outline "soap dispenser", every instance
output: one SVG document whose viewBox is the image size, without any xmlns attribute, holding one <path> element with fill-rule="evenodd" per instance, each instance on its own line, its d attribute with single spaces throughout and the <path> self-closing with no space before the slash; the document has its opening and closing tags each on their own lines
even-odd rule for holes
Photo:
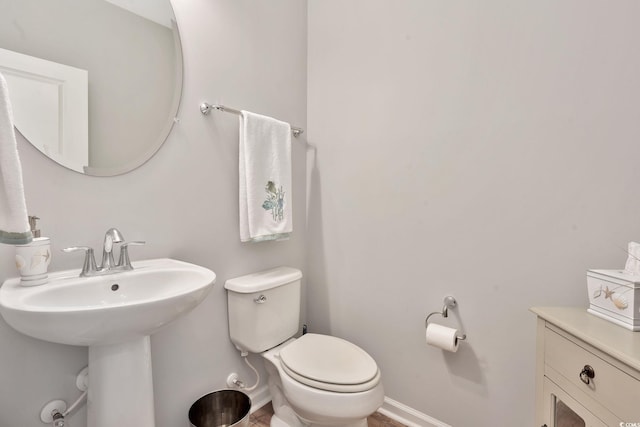
<svg viewBox="0 0 640 427">
<path fill-rule="evenodd" d="M 44 284 L 48 281 L 48 267 L 51 261 L 50 239 L 47 237 L 41 237 L 40 229 L 37 229 L 37 220 L 40 219 L 36 216 L 29 216 L 29 222 L 33 238 L 32 242 L 24 245 L 16 245 L 16 257 L 15 255 L 16 266 L 21 276 L 21 280 L 20 284 L 24 286 L 32 286 Z"/>
</svg>

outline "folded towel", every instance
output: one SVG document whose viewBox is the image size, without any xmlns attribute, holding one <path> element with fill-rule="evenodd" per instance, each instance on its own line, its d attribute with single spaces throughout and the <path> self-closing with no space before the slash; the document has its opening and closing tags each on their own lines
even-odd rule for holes
<svg viewBox="0 0 640 427">
<path fill-rule="evenodd" d="M 0 73 L 0 243 L 11 244 L 25 244 L 32 241 L 32 235 L 29 227 L 22 176 L 22 170 L 18 154 L 11 105 L 9 100 L 8 87 L 5 79 Z"/>
<path fill-rule="evenodd" d="M 291 166 L 291 126 L 287 123 L 268 117 L 242 110 L 240 118 L 239 170 L 240 186 L 240 237 L 242 242 L 276 240 L 287 239 L 292 231 L 292 189 Z"/>
</svg>

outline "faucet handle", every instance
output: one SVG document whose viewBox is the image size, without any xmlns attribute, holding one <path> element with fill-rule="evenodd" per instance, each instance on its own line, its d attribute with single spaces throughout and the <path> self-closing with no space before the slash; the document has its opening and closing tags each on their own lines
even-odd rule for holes
<svg viewBox="0 0 640 427">
<path fill-rule="evenodd" d="M 68 253 L 79 251 L 85 251 L 85 257 L 82 270 L 80 274 L 81 277 L 87 276 L 89 274 L 96 271 L 97 269 L 93 248 L 85 246 L 77 246 L 75 247 L 70 247 L 62 249 L 63 252 Z"/>
<path fill-rule="evenodd" d="M 118 268 L 124 270 L 133 270 L 129 256 L 128 251 L 128 246 L 137 246 L 144 245 L 147 243 L 144 241 L 132 241 L 123 243 L 120 247 L 120 256 L 117 265 Z"/>
</svg>

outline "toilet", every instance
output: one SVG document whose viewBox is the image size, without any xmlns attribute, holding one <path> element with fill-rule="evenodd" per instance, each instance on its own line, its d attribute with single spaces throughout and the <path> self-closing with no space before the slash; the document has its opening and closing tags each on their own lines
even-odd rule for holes
<svg viewBox="0 0 640 427">
<path fill-rule="evenodd" d="M 374 359 L 358 346 L 343 339 L 326 335 L 307 333 L 298 338 L 293 338 L 299 330 L 301 271 L 290 267 L 278 267 L 272 269 L 228 280 L 224 283 L 228 298 L 229 328 L 231 341 L 243 355 L 250 353 L 260 354 L 266 361 L 265 365 L 268 375 L 268 385 L 274 410 L 271 427 L 316 427 L 325 426 L 348 427 L 367 427 L 367 418 L 383 404 L 384 393 L 380 372 Z"/>
</svg>

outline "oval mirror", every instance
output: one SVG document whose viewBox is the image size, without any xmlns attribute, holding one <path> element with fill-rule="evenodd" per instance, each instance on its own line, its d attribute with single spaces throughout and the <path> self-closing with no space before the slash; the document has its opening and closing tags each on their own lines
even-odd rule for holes
<svg viewBox="0 0 640 427">
<path fill-rule="evenodd" d="M 182 55 L 178 30 L 170 0 L 0 0 L 0 71 L 5 77 L 9 87 L 16 129 L 41 152 L 63 166 L 81 173 L 98 176 L 118 175 L 133 170 L 148 160 L 160 147 L 168 135 L 175 120 L 182 89 Z"/>
</svg>

